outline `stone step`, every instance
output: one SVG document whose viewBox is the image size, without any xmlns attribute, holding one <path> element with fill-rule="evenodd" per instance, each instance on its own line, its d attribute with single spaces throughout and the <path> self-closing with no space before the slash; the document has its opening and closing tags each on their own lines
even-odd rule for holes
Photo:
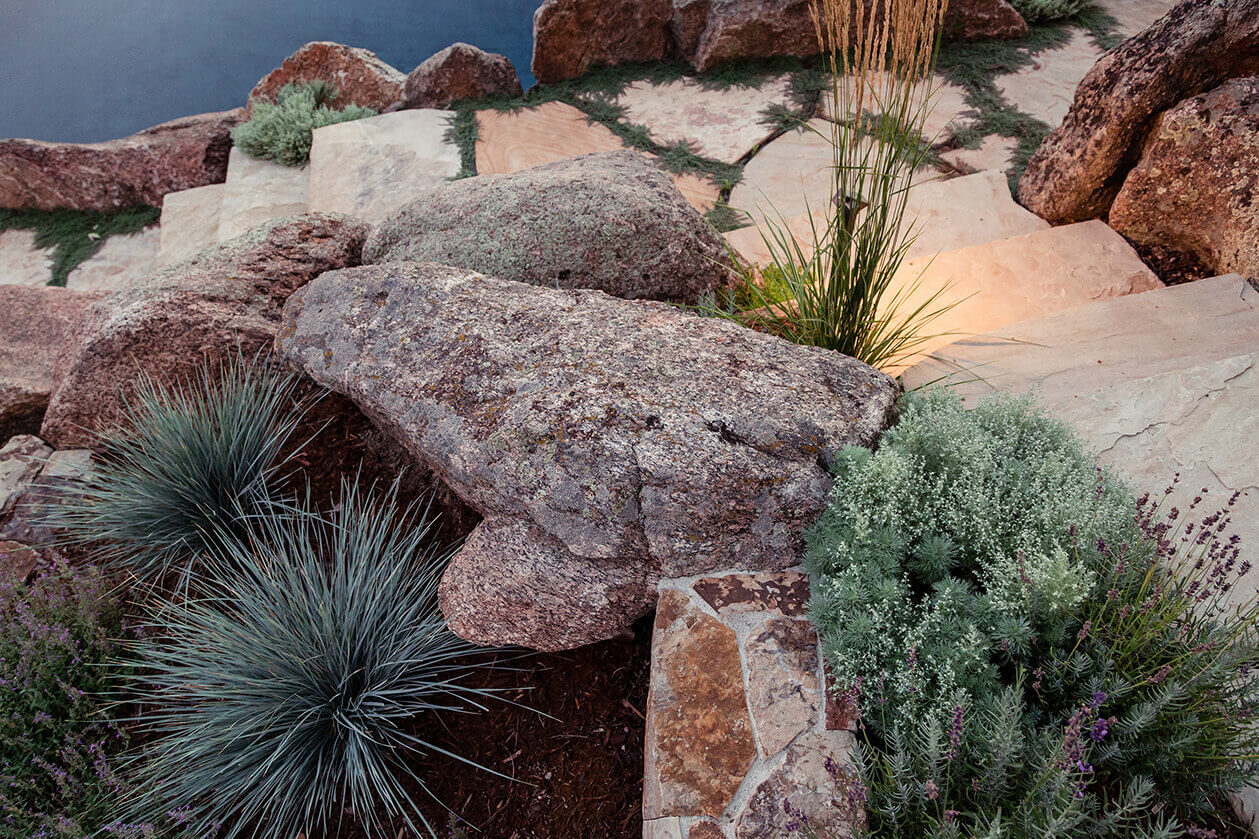
<svg viewBox="0 0 1259 839">
<path fill-rule="evenodd" d="M 478 174 L 505 174 L 586 154 L 621 150 L 625 144 L 605 125 L 590 122 L 585 113 L 566 103 L 549 102 L 534 108 L 512 112 L 485 110 L 477 113 L 478 134 L 476 157 Z M 673 176 L 678 189 L 691 205 L 702 212 L 712 207 L 720 193 L 718 186 L 707 179 L 691 173 Z"/>
<path fill-rule="evenodd" d="M 34 231 L 22 229 L 0 230 L 0 285 L 46 286 L 52 278 L 52 263 L 51 250 L 36 248 L 36 235 Z"/>
<path fill-rule="evenodd" d="M 227 175 L 223 190 L 218 235 L 218 242 L 226 241 L 267 221 L 309 211 L 309 166 L 289 167 L 271 161 L 253 158 L 238 147 L 233 147 L 230 153 Z"/>
<path fill-rule="evenodd" d="M 848 826 L 833 803 L 838 791 L 826 767 L 828 758 L 840 767 L 849 767 L 855 742 L 853 718 L 829 702 L 822 689 L 824 677 L 816 633 L 804 613 L 809 597 L 808 576 L 797 570 L 752 573 L 730 572 L 661 582 L 654 627 L 645 744 L 643 817 L 645 839 L 778 839 L 791 833 L 785 802 L 806 815 L 819 836 L 846 836 Z"/>
<path fill-rule="evenodd" d="M 909 258 L 929 256 L 1049 229 L 1049 224 L 1016 203 L 1011 196 L 1006 178 L 1002 173 L 993 171 L 955 178 L 933 180 L 914 186 L 909 192 L 904 223 L 911 226 L 916 237 L 908 252 Z M 753 226 L 729 232 L 725 238 L 746 262 L 764 265 L 770 261 L 769 249 L 765 245 L 761 227 Z M 786 227 L 807 252 L 814 240 L 810 216 L 802 214 L 786 220 Z M 820 231 L 827 222 L 821 210 L 814 213 L 815 224 Z"/>
<path fill-rule="evenodd" d="M 459 148 L 446 138 L 454 112 L 434 109 L 411 109 L 327 126 L 314 130 L 309 167 L 309 210 L 344 213 L 375 224 L 411 200 L 420 190 L 445 183 L 459 174 L 461 162 Z"/>
<path fill-rule="evenodd" d="M 1259 290 L 1253 282 L 1231 275 L 1134 295 L 1053 314 L 949 345 L 903 374 L 907 389 L 948 378 L 967 403 L 993 391 L 1034 392 L 1045 406 L 1077 426 L 1106 462 L 1130 478 L 1138 488 L 1159 495 L 1178 472 L 1182 478 L 1164 509 L 1177 505 L 1183 512 L 1204 487 L 1208 491 L 1198 513 L 1209 514 L 1224 504 L 1235 490 L 1242 493 L 1231 514 L 1246 559 L 1259 566 L 1259 382 Z M 1234 601 L 1245 601 L 1259 588 L 1259 570 L 1251 570 L 1233 590 Z"/>
<path fill-rule="evenodd" d="M 225 184 L 214 184 L 168 194 L 164 197 L 160 224 L 161 234 L 160 246 L 156 266 L 161 267 L 187 259 L 218 242 L 221 211 L 225 189 Z"/>
<path fill-rule="evenodd" d="M 1102 300 L 1162 288 L 1163 284 L 1141 260 L 1132 247 L 1103 222 L 1094 220 L 1044 230 L 929 257 L 920 257 L 906 261 L 894 282 L 903 296 L 897 311 L 904 315 L 939 294 L 929 309 L 953 306 L 920 330 L 928 337 L 916 349 L 916 353 L 887 372 L 895 374 L 933 351 L 960 338 L 985 333 L 1038 317 Z"/>
</svg>

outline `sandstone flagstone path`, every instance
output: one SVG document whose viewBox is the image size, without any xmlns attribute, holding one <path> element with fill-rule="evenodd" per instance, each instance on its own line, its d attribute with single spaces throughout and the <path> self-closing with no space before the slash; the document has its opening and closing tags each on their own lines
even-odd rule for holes
<svg viewBox="0 0 1259 839">
<path fill-rule="evenodd" d="M 646 127 L 656 143 L 667 146 L 680 141 L 688 142 L 698 155 L 728 163 L 736 163 L 774 133 L 764 120 L 765 111 L 774 107 L 787 108 L 790 102 L 791 80 L 789 74 L 769 78 L 757 86 L 735 86 L 725 89 L 707 88 L 691 78 L 657 85 L 643 80 L 630 84 L 616 101 L 625 108 L 627 122 Z"/>
<path fill-rule="evenodd" d="M 230 154 L 227 177 L 222 195 L 218 240 L 222 243 L 267 221 L 307 211 L 309 198 L 309 167 L 291 167 L 251 157 L 238 147 L 233 147 Z"/>
<path fill-rule="evenodd" d="M 1073 100 L 1076 87 L 1103 53 L 1083 30 L 1074 29 L 1067 43 L 1060 48 L 1044 51 L 1035 56 L 1032 64 L 1014 73 L 998 76 L 994 82 L 1004 99 L 1019 110 L 1045 122 L 1051 127 L 1057 127 L 1065 117 Z"/>
<path fill-rule="evenodd" d="M 191 257 L 218 242 L 221 210 L 225 188 L 224 184 L 215 184 L 165 195 L 163 203 L 160 225 L 161 239 L 157 262 L 159 268 Z"/>
<path fill-rule="evenodd" d="M 748 213 L 758 224 L 767 219 L 790 218 L 827 207 L 831 199 L 833 151 L 829 141 L 830 125 L 825 119 L 817 118 L 809 122 L 809 127 L 787 132 L 764 146 L 745 166 L 742 180 L 731 192 L 729 205 Z"/>
<path fill-rule="evenodd" d="M 945 162 L 964 172 L 977 172 L 986 171 L 1007 172 L 1011 167 L 1014 154 L 1018 146 L 1018 139 L 997 135 L 988 135 L 982 139 L 980 147 L 975 149 L 960 148 L 942 152 L 941 157 Z"/>
<path fill-rule="evenodd" d="M 0 284 L 35 286 L 47 285 L 51 278 L 52 264 L 51 253 L 35 246 L 36 235 L 34 231 L 22 229 L 0 230 Z"/>
<path fill-rule="evenodd" d="M 162 235 L 158 226 L 154 225 L 139 233 L 109 236 L 99 251 L 68 274 L 66 288 L 82 291 L 111 291 L 126 287 L 152 272 L 156 268 Z"/>
<path fill-rule="evenodd" d="M 453 111 L 426 109 L 411 109 L 323 127 L 314 131 L 309 166 L 309 209 L 314 212 L 337 212 L 351 215 L 374 224 L 411 200 L 418 191 L 444 183 L 458 175 L 461 163 L 459 148 L 447 138 Z"/>
<path fill-rule="evenodd" d="M 1176 5 L 1177 0 L 1098 0 L 1098 5 L 1117 19 L 1119 32 L 1125 37 L 1130 37 L 1147 28 Z"/>
<path fill-rule="evenodd" d="M 927 108 L 923 123 L 923 136 L 929 143 L 936 144 L 949 139 L 954 131 L 972 121 L 973 109 L 966 103 L 966 90 L 949 82 L 940 74 L 936 74 L 930 85 L 920 84 L 915 92 L 914 108 Z M 895 91 L 887 86 L 892 83 L 892 77 L 882 73 L 877 82 L 867 89 L 867 95 L 871 101 L 863 106 L 863 110 L 869 113 L 880 113 L 879 102 L 884 101 Z M 832 119 L 835 101 L 833 89 L 823 89 L 819 104 L 820 116 Z M 847 108 L 847 102 L 841 101 L 841 107 Z"/>
<path fill-rule="evenodd" d="M 804 614 L 809 595 L 808 578 L 798 571 L 723 574 L 662 582 L 654 629 L 645 749 L 644 836 L 650 839 L 779 839 L 790 834 L 784 801 L 807 816 L 811 826 L 829 839 L 848 837 L 851 826 L 837 800 L 842 797 L 832 772 L 850 771 L 854 739 L 852 715 L 834 707 L 823 694 L 823 675 L 817 636 Z"/>
</svg>

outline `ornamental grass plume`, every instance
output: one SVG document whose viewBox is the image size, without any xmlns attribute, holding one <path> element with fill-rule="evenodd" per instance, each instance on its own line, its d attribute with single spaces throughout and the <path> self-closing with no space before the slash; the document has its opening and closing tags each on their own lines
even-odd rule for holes
<svg viewBox="0 0 1259 839">
<path fill-rule="evenodd" d="M 810 0 L 817 38 L 831 74 L 830 111 L 835 117 L 824 131 L 805 124 L 803 128 L 827 140 L 832 150 L 830 203 L 808 213 L 811 242 L 802 246 L 780 214 L 768 213 L 761 234 L 771 261 L 765 272 L 774 281 L 763 283 L 755 269 L 749 270 L 734 297 L 704 304 L 703 311 L 800 343 L 835 350 L 877 367 L 890 367 L 914 353 L 935 336 L 922 332 L 951 307 L 938 302 L 945 289 L 923 295 L 921 276 L 907 282 L 901 270 L 917 234 L 906 220 L 908 193 L 916 171 L 923 165 L 930 147 L 921 135 L 933 103 L 932 82 L 946 0 L 874 0 L 870 3 L 843 0 Z"/>
</svg>

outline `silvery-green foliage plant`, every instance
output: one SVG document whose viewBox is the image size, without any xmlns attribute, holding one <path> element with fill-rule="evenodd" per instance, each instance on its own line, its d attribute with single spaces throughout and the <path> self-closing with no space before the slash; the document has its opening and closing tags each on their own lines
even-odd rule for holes
<svg viewBox="0 0 1259 839">
<path fill-rule="evenodd" d="M 122 803 L 123 818 L 132 823 L 152 822 L 167 812 L 182 812 L 193 834 L 266 839 L 333 835 L 350 818 L 369 836 L 397 836 L 403 827 L 417 835 L 437 835 L 412 794 L 429 788 L 415 767 L 420 754 L 446 752 L 423 737 L 437 715 L 480 712 L 497 692 L 466 685 L 468 676 L 499 661 L 451 633 L 437 609 L 436 589 L 446 556 L 435 540 L 427 509 L 397 507 L 394 490 L 380 498 L 347 484 L 331 516 L 317 513 L 308 502 L 262 514 L 248 543 L 228 539 L 188 586 L 188 596 L 159 607 L 149 622 L 148 638 L 134 648 L 135 688 L 146 711 L 137 722 L 147 747 L 136 757 L 138 789 Z"/>
<path fill-rule="evenodd" d="M 1055 20 L 1072 17 L 1091 5 L 1092 0 L 1012 0 L 1012 3 L 1028 23 L 1034 23 L 1051 20 Z"/>
<path fill-rule="evenodd" d="M 376 110 L 352 104 L 338 109 L 331 106 L 339 96 L 336 87 L 322 81 L 284 85 L 277 94 L 274 102 L 259 98 L 251 103 L 250 119 L 234 128 L 232 132 L 233 143 L 253 157 L 271 160 L 289 166 L 301 166 L 309 160 L 314 128 L 375 116 Z"/>
</svg>

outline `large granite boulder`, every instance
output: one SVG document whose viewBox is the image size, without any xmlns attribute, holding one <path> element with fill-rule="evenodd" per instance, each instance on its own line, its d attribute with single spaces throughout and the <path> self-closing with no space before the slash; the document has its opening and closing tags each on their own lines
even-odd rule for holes
<svg viewBox="0 0 1259 839">
<path fill-rule="evenodd" d="M 558 651 L 614 636 L 655 606 L 658 580 L 700 574 L 719 568 L 782 569 L 798 563 L 803 531 L 821 511 L 831 482 L 824 467 L 833 452 L 849 444 L 872 445 L 888 417 L 898 390 L 892 379 L 848 357 L 788 342 L 658 303 L 620 300 L 600 292 L 531 286 L 432 263 L 397 263 L 330 272 L 290 297 L 276 341 L 277 355 L 298 365 L 318 382 L 344 393 L 484 518 L 452 561 L 441 582 L 441 606 L 454 631 L 469 639 Z"/>
<path fill-rule="evenodd" d="M 493 96 L 505 96 L 520 95 L 523 91 L 519 77 L 511 61 L 504 55 L 489 53 L 465 43 L 455 43 L 425 60 L 407 76 L 402 106 L 409 109 L 420 108 L 444 109 L 458 101 Z"/>
<path fill-rule="evenodd" d="M 1256 203 L 1256 189 L 1259 184 L 1259 78 L 1235 79 L 1214 90 L 1181 103 L 1158 118 L 1143 149 L 1141 159 L 1127 177 L 1110 210 L 1109 224 L 1142 250 L 1176 251 L 1205 268 L 1209 274 L 1237 273 L 1252 277 L 1259 277 L 1259 207 Z"/>
<path fill-rule="evenodd" d="M 1145 143 L 1158 116 L 1180 102 L 1213 89 L 1232 78 L 1259 75 L 1259 0 L 1184 0 L 1151 27 L 1105 55 L 1080 82 L 1068 116 L 1035 153 L 1019 183 L 1019 199 L 1025 206 L 1053 223 L 1067 223 L 1105 216 L 1132 167 L 1138 163 Z"/>
<path fill-rule="evenodd" d="M 284 85 L 324 81 L 336 86 L 339 94 L 333 104 L 335 108 L 352 104 L 383 111 L 401 101 L 406 78 L 405 74 L 378 58 L 373 52 L 332 42 L 318 41 L 304 45 L 256 84 L 249 96 L 250 103 L 256 99 L 273 100 Z"/>
<path fill-rule="evenodd" d="M 369 227 L 356 220 L 331 214 L 309 214 L 276 220 L 180 263 L 162 269 L 132 287 L 109 294 L 88 307 L 72 341 L 60 353 L 54 375 L 57 384 L 41 427 L 41 437 L 58 448 L 94 445 L 93 433 L 123 419 L 125 400 L 143 374 L 164 381 L 177 381 L 192 374 L 202 363 L 223 361 L 238 351 L 248 357 L 267 346 L 274 336 L 282 303 L 293 291 L 325 271 L 358 264 Z"/>
<path fill-rule="evenodd" d="M 166 194 L 225 181 L 232 129 L 242 118 L 241 109 L 187 117 L 155 126 L 123 139 L 91 144 L 53 143 L 22 139 L 0 140 L 0 208 L 49 210 L 60 208 L 100 211 L 111 211 L 138 205 L 160 206 Z"/>
<path fill-rule="evenodd" d="M 547 83 L 580 77 L 591 67 L 624 63 L 660 61 L 668 57 L 671 49 L 670 21 L 672 16 L 672 0 L 545 0 L 535 12 L 533 20 L 534 44 L 530 68 L 539 82 Z"/>
<path fill-rule="evenodd" d="M 813 0 L 674 0 L 675 11 L 672 23 L 678 54 L 701 73 L 723 62 L 736 59 L 787 56 L 808 57 L 820 52 L 811 9 Z M 1027 25 L 1019 13 L 1005 0 L 954 0 L 948 4 L 944 24 L 944 36 L 954 39 L 1015 38 L 1027 34 Z M 884 8 L 877 0 L 865 0 L 867 11 Z"/>
<path fill-rule="evenodd" d="M 586 155 L 509 174 L 461 180 L 430 189 L 384 221 L 371 236 L 364 250 L 364 263 L 404 262 L 434 262 L 471 269 L 504 279 L 551 287 L 599 289 L 615 296 L 695 302 L 701 294 L 729 282 L 732 265 L 721 239 L 678 191 L 671 177 L 639 152 L 625 151 Z"/>
<path fill-rule="evenodd" d="M 62 288 L 0 285 L 0 441 L 15 434 L 36 431 L 56 384 L 54 370 L 59 348 L 76 333 L 76 326 L 85 308 L 103 295 L 97 292 L 79 292 Z"/>
</svg>

